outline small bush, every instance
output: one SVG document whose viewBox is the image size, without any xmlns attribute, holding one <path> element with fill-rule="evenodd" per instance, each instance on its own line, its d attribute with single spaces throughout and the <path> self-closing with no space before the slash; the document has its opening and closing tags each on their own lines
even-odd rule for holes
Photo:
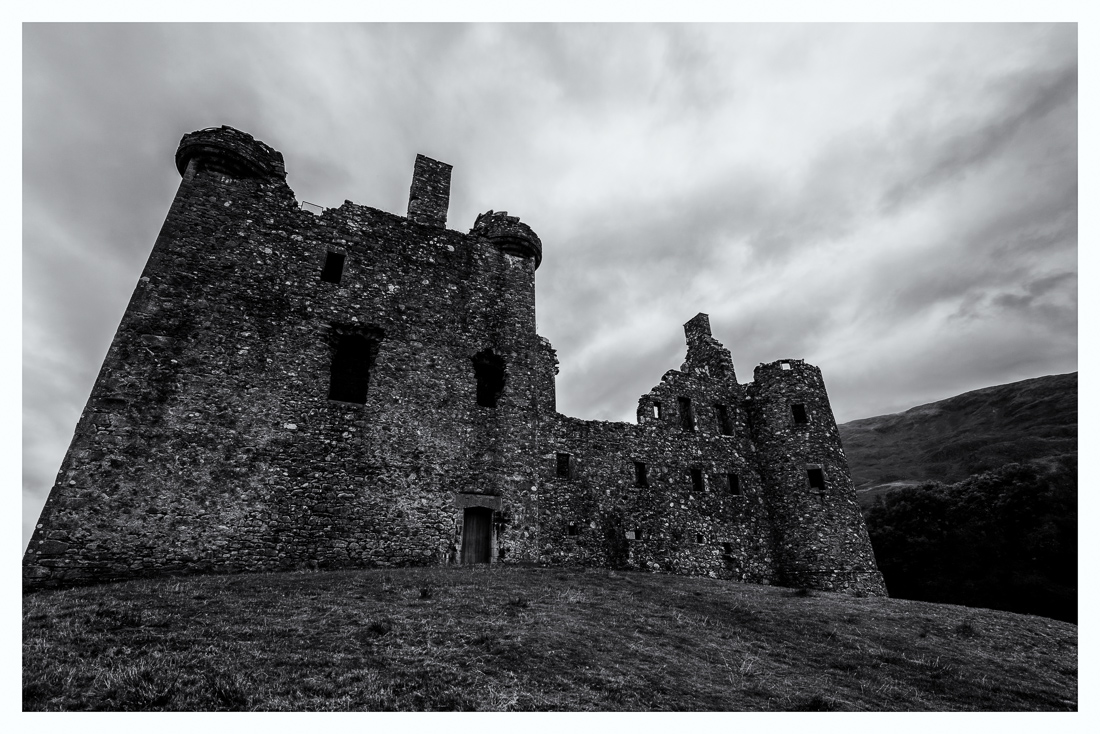
<svg viewBox="0 0 1100 734">
<path fill-rule="evenodd" d="M 375 636 L 383 636 L 392 631 L 392 626 L 389 620 L 379 620 L 371 623 L 367 628 L 368 632 Z"/>
<path fill-rule="evenodd" d="M 966 618 L 955 627 L 955 631 L 959 636 L 970 637 L 978 635 L 978 630 L 974 625 L 972 619 Z"/>
<path fill-rule="evenodd" d="M 216 673 L 207 673 L 205 677 L 206 688 L 211 697 L 223 708 L 230 710 L 247 710 L 250 700 L 250 696 L 242 682 L 235 676 L 226 673 L 218 672 Z"/>
<path fill-rule="evenodd" d="M 837 710 L 836 705 L 830 700 L 825 698 L 818 693 L 810 697 L 797 698 L 788 709 L 790 711 L 833 711 Z"/>
</svg>

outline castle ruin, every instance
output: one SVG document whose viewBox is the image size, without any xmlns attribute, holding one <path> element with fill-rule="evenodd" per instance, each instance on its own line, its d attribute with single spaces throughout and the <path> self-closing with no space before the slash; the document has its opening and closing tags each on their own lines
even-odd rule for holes
<svg viewBox="0 0 1100 734">
<path fill-rule="evenodd" d="M 713 338 L 706 313 L 685 323 L 687 358 L 638 401 L 637 424 L 572 419 L 555 411 L 555 350 L 535 330 L 535 277 L 543 245 L 530 227 L 503 212 L 486 211 L 466 234 L 446 228 L 451 166 L 417 155 L 406 217 L 347 202 L 317 215 L 300 207 L 287 183 L 282 154 L 242 132 L 225 126 L 185 134 L 174 157 L 183 180 L 105 359 L 23 560 L 24 588 L 31 589 L 168 574 L 413 565 L 528 563 L 626 568 L 708 576 L 744 582 L 886 594 L 860 513 L 821 372 L 796 358 L 759 365 L 750 384 L 738 383 L 730 352 Z"/>
</svg>

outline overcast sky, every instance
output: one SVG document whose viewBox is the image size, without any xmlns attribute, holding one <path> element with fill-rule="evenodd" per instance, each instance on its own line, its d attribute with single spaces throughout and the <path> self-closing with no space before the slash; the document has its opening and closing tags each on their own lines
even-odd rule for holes
<svg viewBox="0 0 1100 734">
<path fill-rule="evenodd" d="M 683 323 L 700 311 L 709 313 L 715 337 L 731 349 L 740 381 L 749 382 L 755 364 L 800 357 L 822 368 L 838 422 L 894 412 L 980 387 L 1077 369 L 1077 30 L 1075 25 L 714 25 L 363 25 L 24 25 L 23 37 L 23 541 L 25 546 L 101 363 L 179 183 L 172 156 L 183 133 L 228 123 L 283 152 L 290 186 L 301 200 L 337 207 L 345 199 L 404 215 L 415 154 L 422 153 L 454 165 L 448 227 L 467 232 L 479 211 L 503 209 L 527 222 L 544 241 L 544 261 L 537 274 L 537 327 L 559 354 L 558 408 L 577 417 L 633 421 L 637 398 L 684 359 Z"/>
</svg>

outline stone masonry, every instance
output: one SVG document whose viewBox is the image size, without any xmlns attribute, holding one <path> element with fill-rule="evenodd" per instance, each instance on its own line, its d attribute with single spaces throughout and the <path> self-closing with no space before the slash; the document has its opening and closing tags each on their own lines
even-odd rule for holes
<svg viewBox="0 0 1100 734">
<path fill-rule="evenodd" d="M 638 424 L 579 420 L 556 412 L 556 353 L 535 329 L 535 272 L 542 259 L 542 242 L 528 226 L 504 212 L 481 213 L 467 234 L 446 228 L 451 166 L 417 155 L 406 217 L 347 202 L 317 215 L 301 208 L 287 184 L 282 155 L 241 131 L 222 126 L 184 135 L 175 156 L 182 182 L 100 372 L 23 560 L 24 588 L 33 589 L 165 574 L 476 563 L 529 563 L 611 567 L 702 575 L 738 581 L 884 594 L 820 371 L 796 359 L 757 366 L 752 383 L 738 384 L 730 352 L 712 337 L 708 316 L 699 313 L 685 325 L 687 360 L 638 401 Z"/>
</svg>

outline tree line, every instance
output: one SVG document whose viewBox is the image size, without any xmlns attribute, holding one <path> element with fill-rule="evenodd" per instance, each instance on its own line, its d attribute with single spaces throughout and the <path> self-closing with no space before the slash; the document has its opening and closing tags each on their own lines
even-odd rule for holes
<svg viewBox="0 0 1100 734">
<path fill-rule="evenodd" d="M 865 518 L 876 558 L 891 597 L 990 608 L 1049 617 L 1077 623 L 1077 455 L 1069 454 L 1021 464 L 1009 464 L 950 485 L 934 482 L 894 491 L 876 499 Z"/>
</svg>

